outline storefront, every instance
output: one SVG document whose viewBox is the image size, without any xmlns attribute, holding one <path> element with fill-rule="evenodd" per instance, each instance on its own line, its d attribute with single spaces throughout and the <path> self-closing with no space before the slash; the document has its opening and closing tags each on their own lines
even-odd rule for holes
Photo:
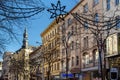
<svg viewBox="0 0 120 80">
<path fill-rule="evenodd" d="M 82 78 L 82 80 L 93 80 L 100 79 L 100 77 L 98 71 L 98 66 L 94 67 L 86 68 L 82 69 L 82 74 L 81 72 Z"/>
<path fill-rule="evenodd" d="M 71 73 L 65 74 L 67 73 L 61 73 L 61 80 L 66 80 L 66 78 L 67 76 L 67 79 L 72 80 L 79 80 L 80 76 L 81 75 L 77 73 L 75 74 Z"/>
<path fill-rule="evenodd" d="M 111 76 L 110 74 L 110 70 L 113 68 L 116 68 L 118 71 L 118 75 L 117 75 L 120 80 L 120 55 L 113 55 L 115 56 L 111 56 L 107 57 L 109 65 L 109 69 L 107 70 L 106 74 L 109 80 Z"/>
</svg>

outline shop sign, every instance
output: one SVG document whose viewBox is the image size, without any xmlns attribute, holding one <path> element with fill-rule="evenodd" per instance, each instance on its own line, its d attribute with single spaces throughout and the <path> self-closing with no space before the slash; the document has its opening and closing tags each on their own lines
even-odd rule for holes
<svg viewBox="0 0 120 80">
<path fill-rule="evenodd" d="M 67 74 L 66 73 L 62 73 L 61 76 L 62 78 L 66 78 L 66 76 L 69 78 L 73 78 L 75 76 L 71 73 Z"/>
<path fill-rule="evenodd" d="M 118 80 L 118 69 L 116 68 L 111 68 L 110 71 L 110 79 L 113 80 Z"/>
</svg>

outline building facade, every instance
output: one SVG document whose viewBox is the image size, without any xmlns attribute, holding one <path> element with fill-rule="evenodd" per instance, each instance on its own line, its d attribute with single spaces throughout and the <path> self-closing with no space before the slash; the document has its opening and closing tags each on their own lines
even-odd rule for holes
<svg viewBox="0 0 120 80">
<path fill-rule="evenodd" d="M 36 48 L 31 54 L 30 52 L 30 80 L 44 80 L 44 66 L 43 63 L 44 65 L 43 61 L 44 63 L 43 59 L 44 59 L 42 56 L 42 44 L 41 46 Z"/>
<path fill-rule="evenodd" d="M 116 21 L 115 19 L 116 24 L 114 28 L 115 29 L 110 30 L 110 34 L 106 41 L 106 55 L 105 57 L 107 62 L 108 60 L 109 69 L 107 69 L 107 76 L 110 76 L 111 75 L 111 71 L 114 67 L 115 68 L 117 73 L 116 78 L 117 79 L 119 80 L 120 78 L 120 66 L 119 68 L 120 64 L 119 66 L 120 62 L 120 56 L 119 52 L 120 48 L 119 50 L 120 43 L 119 45 L 120 41 L 119 39 L 120 33 L 119 35 L 120 29 L 120 0 L 112 0 L 114 1 L 110 0 L 108 0 L 105 2 L 104 0 L 103 4 L 104 2 L 104 12 L 105 16 L 110 17 L 113 19 L 113 18 L 116 19 Z M 107 78 L 109 79 L 113 76 L 109 77 Z M 104 18 L 105 21 L 107 18 Z"/>
<path fill-rule="evenodd" d="M 2 79 L 2 61 L 0 61 L 0 79 Z"/>
<path fill-rule="evenodd" d="M 117 52 L 116 58 L 114 53 L 110 55 L 106 52 L 106 47 L 105 47 L 107 42 L 106 42 L 103 44 L 102 45 L 102 49 L 100 49 L 101 43 L 100 45 L 99 41 L 106 41 L 107 39 L 108 36 L 114 34 L 112 33 L 116 33 L 116 35 L 119 31 L 119 18 L 119 0 L 113 0 L 115 1 L 109 0 L 81 0 L 69 13 L 69 15 L 65 16 L 65 20 L 59 23 L 61 25 L 61 29 L 63 30 L 60 31 L 61 39 L 61 48 L 60 46 L 62 63 L 63 76 L 69 78 L 69 75 L 72 73 L 72 74 L 74 76 L 73 74 L 74 73 L 78 73 L 80 74 L 79 77 L 80 78 L 83 80 L 89 80 L 98 79 L 102 76 L 103 78 L 106 73 L 106 78 L 110 79 L 110 69 L 115 66 L 116 66 L 116 63 L 113 61 L 117 60 L 117 69 L 119 69 L 119 52 Z M 108 22 L 112 22 L 113 19 L 115 23 L 109 24 L 115 28 L 110 29 L 112 30 L 107 29 L 106 31 L 102 31 L 102 28 L 99 27 L 105 27 L 102 25 L 104 25 L 109 28 L 109 25 L 106 20 L 108 20 Z M 78 58 L 79 66 L 75 65 L 77 62 L 77 58 Z M 77 68 L 77 72 L 73 71 L 73 72 L 71 71 Z M 102 74 L 101 76 L 100 69 L 101 67 L 102 69 Z M 79 46 L 79 48 L 78 50 L 73 47 L 76 47 Z M 76 31 L 78 35 L 74 35 Z M 113 46 L 109 46 L 110 49 Z M 111 56 L 114 56 L 114 58 L 111 58 Z M 119 40 L 116 37 L 117 41 Z M 111 43 L 108 45 L 112 45 Z M 118 48 L 118 46 L 116 45 L 117 47 L 115 48 Z M 107 57 L 106 59 L 106 55 L 107 53 Z M 106 26 L 105 23 L 106 24 L 108 25 Z M 77 14 L 79 15 L 74 15 Z M 101 59 L 100 57 L 101 55 Z M 100 62 L 101 60 L 101 64 Z"/>
<path fill-rule="evenodd" d="M 5 52 L 3 56 L 2 71 L 2 79 L 6 80 L 10 79 L 9 76 L 10 75 L 9 72 L 9 67 L 10 61 L 12 54 L 12 52 Z"/>
<path fill-rule="evenodd" d="M 55 79 L 59 79 L 60 77 L 60 45 L 59 40 L 60 42 L 59 38 L 60 40 L 59 32 L 59 28 L 58 24 L 54 21 L 48 26 L 48 28 L 44 30 L 41 34 L 42 40 L 43 45 L 41 46 L 44 48 L 42 48 L 44 60 L 44 76 L 46 80 L 48 77 L 52 79 L 52 80 Z"/>
<path fill-rule="evenodd" d="M 80 52 L 81 47 L 80 44 L 80 34 L 79 23 L 77 21 L 76 22 L 74 18 L 71 14 L 66 16 L 65 15 L 65 20 L 59 23 L 60 27 L 60 52 L 61 66 L 60 66 L 62 71 L 61 76 L 62 79 L 71 78 L 71 79 L 75 78 L 77 79 L 79 78 L 78 75 L 80 72 L 81 65 L 80 67 L 81 62 L 80 59 L 81 59 Z M 75 12 L 74 9 L 70 11 L 70 13 Z"/>
</svg>

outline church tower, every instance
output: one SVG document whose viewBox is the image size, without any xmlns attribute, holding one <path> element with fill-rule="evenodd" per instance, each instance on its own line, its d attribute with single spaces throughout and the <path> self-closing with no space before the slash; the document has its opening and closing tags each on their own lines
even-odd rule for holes
<svg viewBox="0 0 120 80">
<path fill-rule="evenodd" d="M 27 29 L 25 28 L 23 36 L 23 43 L 22 48 L 27 49 L 28 49 L 28 36 Z"/>
<path fill-rule="evenodd" d="M 24 70 L 26 71 L 24 75 L 24 80 L 31 80 L 28 78 L 30 78 L 29 65 L 29 52 L 30 54 L 29 50 L 30 51 L 28 47 L 28 37 L 27 28 L 25 28 L 23 36 L 23 46 L 22 44 L 23 51 L 24 57 L 23 55 L 24 61 Z"/>
</svg>

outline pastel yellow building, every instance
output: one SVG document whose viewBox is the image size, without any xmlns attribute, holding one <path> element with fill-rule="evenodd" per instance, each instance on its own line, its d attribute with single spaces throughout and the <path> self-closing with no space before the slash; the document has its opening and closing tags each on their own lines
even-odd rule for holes
<svg viewBox="0 0 120 80">
<path fill-rule="evenodd" d="M 43 44 L 43 48 L 42 52 L 43 50 L 44 62 L 44 76 L 47 80 L 48 77 L 53 79 L 57 79 L 58 78 L 59 80 L 60 76 L 60 42 L 59 29 L 59 25 L 55 22 L 57 21 L 53 21 L 48 27 L 48 28 L 44 30 L 41 34 Z"/>
</svg>

